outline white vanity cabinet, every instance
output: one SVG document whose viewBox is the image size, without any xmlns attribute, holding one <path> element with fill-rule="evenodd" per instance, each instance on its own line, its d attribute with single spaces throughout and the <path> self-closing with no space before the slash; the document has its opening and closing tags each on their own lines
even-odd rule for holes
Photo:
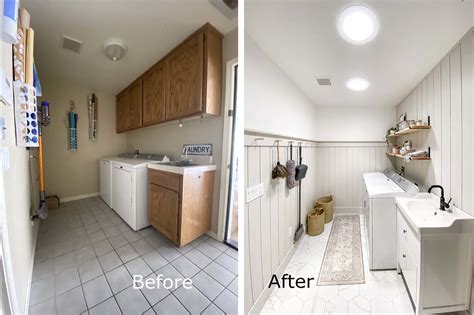
<svg viewBox="0 0 474 315">
<path fill-rule="evenodd" d="M 433 234 L 428 233 L 418 234 L 416 229 L 412 227 L 402 211 L 398 207 L 397 212 L 397 247 L 398 265 L 397 270 L 402 273 L 415 306 L 416 313 L 436 313 L 469 310 L 472 272 L 471 263 L 471 244 L 472 238 L 469 231 L 459 231 L 459 233 Z"/>
</svg>

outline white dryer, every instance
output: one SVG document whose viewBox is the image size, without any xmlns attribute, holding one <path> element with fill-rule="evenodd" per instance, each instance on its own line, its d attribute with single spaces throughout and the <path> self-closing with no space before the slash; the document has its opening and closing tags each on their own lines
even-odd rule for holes
<svg viewBox="0 0 474 315">
<path fill-rule="evenodd" d="M 418 186 L 414 183 L 389 170 L 383 172 L 365 173 L 363 176 L 365 187 L 363 202 L 369 246 L 369 266 L 370 270 L 396 269 L 397 265 L 397 212 L 395 198 L 401 196 L 414 195 L 419 192 Z"/>
<path fill-rule="evenodd" d="M 152 155 L 141 155 L 135 158 L 125 154 L 118 157 L 101 158 L 100 163 L 100 196 L 132 229 L 136 231 L 141 229 L 150 225 L 148 220 L 147 185 L 147 167 L 149 163 L 160 163 L 169 162 L 169 158 L 165 155 L 154 154 Z"/>
</svg>

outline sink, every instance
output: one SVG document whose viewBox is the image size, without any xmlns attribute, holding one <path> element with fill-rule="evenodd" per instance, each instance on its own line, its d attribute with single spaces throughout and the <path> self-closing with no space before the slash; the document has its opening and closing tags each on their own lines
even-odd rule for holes
<svg viewBox="0 0 474 315">
<path fill-rule="evenodd" d="M 172 161 L 165 163 L 161 163 L 161 165 L 166 165 L 171 166 L 182 167 L 197 166 L 200 164 L 193 163 L 192 160 L 183 160 L 179 161 Z"/>
<path fill-rule="evenodd" d="M 399 209 L 405 217 L 420 234 L 458 233 L 470 228 L 474 222 L 474 217 L 453 206 L 449 209 L 445 211 L 439 210 L 439 197 L 428 193 L 420 193 L 412 197 L 405 197 L 395 198 Z"/>
</svg>

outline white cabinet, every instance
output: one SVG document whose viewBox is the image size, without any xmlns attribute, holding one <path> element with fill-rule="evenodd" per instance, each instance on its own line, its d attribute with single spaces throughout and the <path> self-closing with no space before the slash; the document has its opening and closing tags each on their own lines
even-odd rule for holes
<svg viewBox="0 0 474 315">
<path fill-rule="evenodd" d="M 399 208 L 397 214 L 397 245 L 398 269 L 402 273 L 415 306 L 417 313 L 436 313 L 461 311 L 469 309 L 471 286 L 471 244 L 472 240 L 470 231 L 460 231 L 460 233 L 432 234 L 419 234 L 413 228 Z"/>
<path fill-rule="evenodd" d="M 99 162 L 100 176 L 100 196 L 103 200 L 109 207 L 113 208 L 112 197 L 112 165 L 111 161 L 101 159 Z"/>
</svg>

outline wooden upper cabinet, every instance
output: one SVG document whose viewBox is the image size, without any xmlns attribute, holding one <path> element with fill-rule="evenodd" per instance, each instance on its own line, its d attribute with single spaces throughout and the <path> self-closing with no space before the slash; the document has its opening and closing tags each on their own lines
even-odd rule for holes
<svg viewBox="0 0 474 315">
<path fill-rule="evenodd" d="M 142 79 L 140 78 L 133 83 L 129 88 L 129 94 L 130 92 L 129 101 L 129 106 L 128 129 L 133 129 L 138 128 L 142 126 Z"/>
<path fill-rule="evenodd" d="M 128 128 L 128 116 L 129 92 L 130 91 L 126 90 L 117 95 L 116 100 L 116 132 L 119 133 L 127 130 Z"/>
<path fill-rule="evenodd" d="M 143 126 L 159 123 L 165 121 L 166 117 L 165 115 L 166 109 L 166 61 L 161 61 L 143 75 Z"/>
<path fill-rule="evenodd" d="M 128 109 L 119 106 L 119 96 L 117 96 L 117 132 L 121 132 L 167 121 L 175 120 L 201 114 L 214 115 L 220 115 L 222 100 L 222 35 L 211 24 L 206 24 L 181 43 L 137 80 L 118 95 L 128 94 L 128 100 L 120 99 L 124 103 L 128 102 Z M 119 113 L 119 107 L 123 111 Z"/>
<path fill-rule="evenodd" d="M 166 115 L 167 120 L 170 120 L 199 113 L 202 111 L 202 93 L 203 71 L 204 37 L 204 33 L 201 33 L 189 39 L 176 49 L 168 56 L 167 61 L 169 71 L 168 80 L 168 100 Z"/>
</svg>

